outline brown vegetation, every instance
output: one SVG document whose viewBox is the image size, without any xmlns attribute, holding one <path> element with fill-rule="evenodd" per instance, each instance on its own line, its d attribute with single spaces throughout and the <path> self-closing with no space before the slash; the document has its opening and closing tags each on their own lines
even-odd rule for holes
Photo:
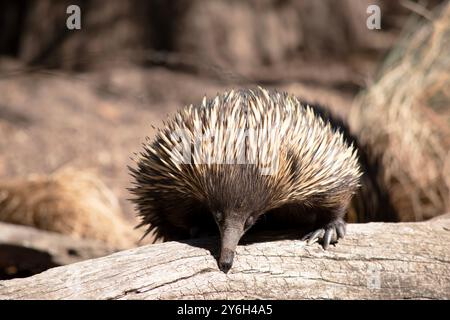
<svg viewBox="0 0 450 320">
<path fill-rule="evenodd" d="M 380 157 L 383 170 L 381 178 L 388 188 L 401 221 L 420 221 L 443 213 L 450 207 L 450 186 L 448 182 L 448 167 L 450 151 L 450 5 L 446 5 L 440 10 L 433 13 L 438 17 L 431 22 L 417 22 L 416 18 L 410 24 L 401 40 L 386 59 L 375 83 L 359 95 L 351 112 L 350 121 L 354 131 L 370 151 L 372 159 Z"/>
<path fill-rule="evenodd" d="M 117 198 L 99 179 L 96 175 L 91 172 L 67 168 L 48 176 L 31 176 L 26 179 L 0 180 L 0 221 L 35 227 L 39 229 L 56 232 L 80 238 L 95 239 L 106 243 L 112 247 L 124 249 L 135 246 L 139 238 L 138 232 L 133 232 L 133 227 L 123 218 Z"/>
</svg>

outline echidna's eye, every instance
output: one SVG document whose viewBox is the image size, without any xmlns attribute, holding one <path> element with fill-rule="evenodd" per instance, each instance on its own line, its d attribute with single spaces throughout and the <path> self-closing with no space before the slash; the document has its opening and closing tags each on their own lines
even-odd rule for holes
<svg viewBox="0 0 450 320">
<path fill-rule="evenodd" d="M 246 229 L 250 227 L 254 224 L 254 218 L 255 217 L 251 216 L 246 220 L 245 226 L 244 228 Z"/>
<path fill-rule="evenodd" d="M 222 221 L 223 217 L 223 213 L 219 211 L 218 210 L 215 214 L 216 221 L 218 222 Z"/>
</svg>

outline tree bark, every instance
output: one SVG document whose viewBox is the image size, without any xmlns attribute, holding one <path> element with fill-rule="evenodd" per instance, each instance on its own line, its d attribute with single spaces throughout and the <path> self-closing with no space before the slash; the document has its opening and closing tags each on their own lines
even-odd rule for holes
<svg viewBox="0 0 450 320">
<path fill-rule="evenodd" d="M 221 299 L 435 299 L 450 298 L 450 215 L 438 219 L 417 223 L 373 223 L 348 225 L 348 235 L 336 245 L 325 251 L 317 244 L 306 246 L 304 242 L 285 236 L 280 238 L 265 236 L 261 241 L 239 246 L 233 267 L 227 275 L 219 271 L 215 260 L 217 239 L 206 239 L 184 242 L 169 242 L 127 250 L 104 257 L 55 268 L 29 278 L 0 281 L 0 299 Z"/>
</svg>

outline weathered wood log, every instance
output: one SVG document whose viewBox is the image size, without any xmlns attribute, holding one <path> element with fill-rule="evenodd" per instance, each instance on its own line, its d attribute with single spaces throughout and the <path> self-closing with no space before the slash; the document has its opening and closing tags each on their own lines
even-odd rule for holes
<svg viewBox="0 0 450 320">
<path fill-rule="evenodd" d="M 65 235 L 40 230 L 30 227 L 4 223 L 0 223 L 0 279 L 19 276 L 19 277 L 36 274 L 53 267 L 74 263 L 80 261 L 108 255 L 116 251 L 115 249 L 101 242 L 94 240 L 78 239 Z"/>
<path fill-rule="evenodd" d="M 448 215 L 440 219 L 417 223 L 383 223 L 353 224 L 348 226 L 348 235 L 336 246 L 324 251 L 317 243 L 307 247 L 304 242 L 284 236 L 276 241 L 256 242 L 239 246 L 233 267 L 227 275 L 219 271 L 214 257 L 217 238 L 185 242 L 170 242 L 127 250 L 104 257 L 55 268 L 29 278 L 0 281 L 0 299 L 173 299 L 177 298 L 208 299 L 223 298 L 304 299 L 427 299 L 450 298 L 450 219 Z"/>
</svg>

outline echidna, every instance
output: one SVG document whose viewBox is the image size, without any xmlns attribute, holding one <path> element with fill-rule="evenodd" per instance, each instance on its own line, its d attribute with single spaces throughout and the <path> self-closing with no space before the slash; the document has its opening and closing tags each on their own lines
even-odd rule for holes
<svg viewBox="0 0 450 320">
<path fill-rule="evenodd" d="M 200 106 L 191 105 L 177 112 L 157 134 L 153 143 L 144 143 L 144 149 L 138 156 L 136 168 L 130 168 L 135 184 L 130 190 L 142 220 L 141 226 L 148 225 L 147 233 L 154 230 L 156 237 L 172 240 L 194 237 L 219 230 L 221 238 L 219 268 L 226 273 L 231 268 L 236 247 L 243 234 L 256 224 L 284 225 L 308 232 L 304 239 L 310 243 L 317 240 L 321 241 L 324 249 L 345 235 L 345 223 L 343 219 L 349 203 L 359 184 L 360 172 L 356 150 L 345 142 L 342 134 L 315 114 L 311 108 L 304 105 L 292 95 L 258 88 L 254 90 L 245 89 L 227 92 L 207 101 L 206 96 Z"/>
</svg>

